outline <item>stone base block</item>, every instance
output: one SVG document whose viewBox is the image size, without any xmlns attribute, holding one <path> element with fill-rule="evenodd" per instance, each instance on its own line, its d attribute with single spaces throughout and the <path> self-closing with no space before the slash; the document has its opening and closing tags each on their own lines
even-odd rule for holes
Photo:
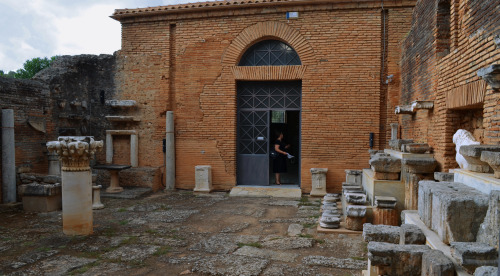
<svg viewBox="0 0 500 276">
<path fill-rule="evenodd" d="M 371 264 L 379 267 L 381 275 L 401 276 L 402 275 L 421 275 L 422 267 L 422 257 L 424 253 L 432 250 L 426 245 L 403 245 L 380 242 L 369 242 L 368 247 L 368 257 L 371 262 Z"/>
<path fill-rule="evenodd" d="M 393 209 L 379 208 L 378 207 L 373 209 L 373 224 L 376 225 L 383 225 L 398 226 L 399 224 L 399 212 L 395 209 Z"/>
<path fill-rule="evenodd" d="M 357 231 L 361 231 L 363 230 L 363 226 L 366 222 L 366 217 L 347 217 L 346 220 L 345 228 L 349 230 Z"/>
<path fill-rule="evenodd" d="M 133 167 L 119 172 L 119 185 L 122 187 L 142 187 L 151 188 L 155 192 L 163 188 L 162 181 L 163 176 L 159 167 Z M 97 184 L 110 183 L 110 173 L 106 170 L 97 170 L 98 176 Z"/>
<path fill-rule="evenodd" d="M 379 180 L 399 180 L 400 176 L 399 177 L 399 173 L 388 173 L 378 172 L 374 172 L 374 179 Z"/>
<path fill-rule="evenodd" d="M 400 238 L 400 231 L 399 227 L 395 226 L 381 225 L 373 225 L 369 223 L 365 223 L 363 226 L 363 238 L 365 242 L 379 242 L 388 243 L 399 244 Z"/>
<path fill-rule="evenodd" d="M 426 237 L 424 233 L 418 226 L 411 224 L 402 224 L 400 228 L 400 244 L 419 244 L 421 245 L 426 244 Z"/>
<path fill-rule="evenodd" d="M 60 210 L 62 209 L 62 197 L 60 193 L 59 195 L 45 196 L 23 196 L 22 199 L 23 205 L 23 209 L 28 212 L 50 212 Z"/>
<path fill-rule="evenodd" d="M 196 166 L 195 169 L 195 185 L 194 192 L 201 193 L 210 193 L 212 190 L 212 179 L 211 166 Z"/>
<path fill-rule="evenodd" d="M 449 258 L 444 255 L 444 253 L 438 250 L 431 250 L 424 253 L 422 257 L 422 276 L 455 276 L 455 268 L 453 262 Z"/>
<path fill-rule="evenodd" d="M 451 248 L 451 254 L 459 263 L 461 265 L 469 271 L 469 273 L 473 273 L 475 269 L 481 266 L 493 266 L 497 265 L 498 253 L 495 248 L 483 243 L 467 242 L 453 242 L 450 244 Z"/>
</svg>

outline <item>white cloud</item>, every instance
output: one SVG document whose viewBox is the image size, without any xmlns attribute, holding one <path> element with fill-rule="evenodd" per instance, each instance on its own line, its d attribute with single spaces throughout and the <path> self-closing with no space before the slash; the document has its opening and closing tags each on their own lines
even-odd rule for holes
<svg viewBox="0 0 500 276">
<path fill-rule="evenodd" d="M 0 70 L 8 71 L 20 69 L 26 60 L 36 57 L 50 57 L 56 55 L 99 54 L 104 53 L 111 54 L 121 48 L 121 27 L 118 21 L 109 18 L 115 9 L 144 7 L 199 2 L 204 0 L 110 0 L 106 1 L 94 0 L 77 1 L 57 0 L 0 0 L 0 50 Z"/>
</svg>

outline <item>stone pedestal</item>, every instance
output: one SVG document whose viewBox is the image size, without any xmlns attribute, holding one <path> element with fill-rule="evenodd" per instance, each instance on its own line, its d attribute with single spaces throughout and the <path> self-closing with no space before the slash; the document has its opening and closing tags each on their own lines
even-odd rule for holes
<svg viewBox="0 0 500 276">
<path fill-rule="evenodd" d="M 359 185 L 361 185 L 362 179 L 362 171 L 360 170 L 345 170 L 346 176 L 346 183 L 353 183 Z"/>
<path fill-rule="evenodd" d="M 2 178 L 2 203 L 9 203 L 16 202 L 16 180 L 15 157 L 15 148 L 14 125 L 14 113 L 12 109 L 2 109 Z"/>
<path fill-rule="evenodd" d="M 23 205 L 23 209 L 28 212 L 49 212 L 59 210 L 61 209 L 61 183 L 53 184 L 42 184 L 34 182 L 30 184 L 26 184 L 19 186 L 19 193 L 22 197 Z"/>
<path fill-rule="evenodd" d="M 96 141 L 91 137 L 59 137 L 57 141 L 47 142 L 48 151 L 57 153 L 62 163 L 62 206 L 63 232 L 67 235 L 90 235 L 93 231 L 92 200 L 92 178 L 89 163 L 95 152 L 103 148 L 103 141 Z"/>
<path fill-rule="evenodd" d="M 110 174 L 110 185 L 106 190 L 107 193 L 119 193 L 123 191 L 123 187 L 120 187 L 119 184 L 119 174 L 118 176 L 119 171 L 117 170 L 109 170 Z"/>
<path fill-rule="evenodd" d="M 102 187 L 101 185 L 95 185 L 97 186 L 92 186 L 93 192 L 93 201 L 92 208 L 93 210 L 102 209 L 104 208 L 104 206 L 101 202 L 100 195 L 100 191 Z"/>
<path fill-rule="evenodd" d="M 311 168 L 312 183 L 312 187 L 310 195 L 313 196 L 320 196 L 322 197 L 326 195 L 326 174 L 328 170 L 327 168 Z"/>
<path fill-rule="evenodd" d="M 194 192 L 198 192 L 209 193 L 212 191 L 212 181 L 211 166 L 205 165 L 200 165 L 195 167 L 195 185 Z"/>
</svg>

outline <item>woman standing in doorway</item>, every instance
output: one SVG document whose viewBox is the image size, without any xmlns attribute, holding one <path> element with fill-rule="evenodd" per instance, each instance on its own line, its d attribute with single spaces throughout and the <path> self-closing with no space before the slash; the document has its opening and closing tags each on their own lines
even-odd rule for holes
<svg viewBox="0 0 500 276">
<path fill-rule="evenodd" d="M 275 174 L 275 182 L 277 185 L 281 185 L 281 181 L 280 176 L 281 173 L 286 173 L 287 171 L 287 167 L 286 160 L 288 155 L 290 155 L 284 150 L 287 150 L 290 146 L 291 145 L 287 145 L 284 141 L 284 137 L 283 132 L 279 131 L 276 134 L 277 138 L 274 144 L 274 149 L 278 154 L 278 155 L 273 161 L 273 171 Z"/>
</svg>

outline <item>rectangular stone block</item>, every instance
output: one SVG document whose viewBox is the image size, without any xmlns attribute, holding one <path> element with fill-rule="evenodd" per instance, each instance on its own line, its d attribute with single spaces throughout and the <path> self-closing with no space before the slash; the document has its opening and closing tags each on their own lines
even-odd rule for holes
<svg viewBox="0 0 500 276">
<path fill-rule="evenodd" d="M 208 192 L 208 193 L 212 191 L 212 179 L 211 166 L 201 165 L 195 167 L 195 185 L 194 192 Z"/>
<path fill-rule="evenodd" d="M 366 223 L 363 227 L 363 238 L 365 242 L 381 242 L 386 243 L 399 244 L 400 238 L 400 231 L 399 227 L 395 226 L 381 225 L 374 225 L 370 223 Z"/>
<path fill-rule="evenodd" d="M 424 253 L 431 250 L 427 245 L 403 245 L 379 242 L 369 242 L 368 247 L 368 257 L 372 265 L 377 266 L 383 270 L 382 275 L 400 276 L 403 275 L 421 275 L 422 269 L 422 257 Z"/>
<path fill-rule="evenodd" d="M 400 228 L 400 244 L 419 244 L 421 245 L 426 243 L 426 237 L 422 230 L 418 227 L 416 225 L 410 224 L 402 224 Z"/>
<path fill-rule="evenodd" d="M 493 247 L 483 243 L 469 242 L 453 242 L 450 244 L 451 248 L 451 253 L 454 258 L 458 261 L 460 265 L 464 266 L 469 272 L 473 272 L 477 267 L 484 266 L 495 266 L 497 262 L 498 253 L 496 249 Z"/>
<path fill-rule="evenodd" d="M 62 209 L 62 198 L 61 194 L 56 195 L 46 196 L 22 196 L 23 207 L 24 211 L 29 212 L 50 212 L 60 210 Z"/>
<path fill-rule="evenodd" d="M 438 250 L 431 250 L 424 253 L 422 257 L 422 276 L 455 276 L 455 268 L 453 262 L 449 258 L 444 255 L 444 253 Z"/>
<path fill-rule="evenodd" d="M 312 188 L 310 194 L 312 196 L 322 196 L 326 195 L 326 174 L 328 170 L 327 168 L 312 168 L 310 169 L 312 180 L 312 184 L 311 182 Z"/>
</svg>

